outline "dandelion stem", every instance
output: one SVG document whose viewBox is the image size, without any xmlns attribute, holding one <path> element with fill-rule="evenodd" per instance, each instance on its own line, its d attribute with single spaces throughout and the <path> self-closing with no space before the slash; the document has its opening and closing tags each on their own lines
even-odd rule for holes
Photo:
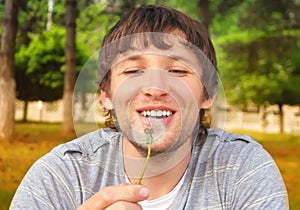
<svg viewBox="0 0 300 210">
<path fill-rule="evenodd" d="M 153 131 L 152 129 L 145 129 L 145 131 L 144 131 L 147 136 L 147 147 L 148 145 L 147 155 L 142 171 L 139 179 L 137 183 L 137 184 L 141 184 L 144 174 L 148 165 L 151 154 L 151 148 L 153 139 L 152 135 Z"/>
</svg>

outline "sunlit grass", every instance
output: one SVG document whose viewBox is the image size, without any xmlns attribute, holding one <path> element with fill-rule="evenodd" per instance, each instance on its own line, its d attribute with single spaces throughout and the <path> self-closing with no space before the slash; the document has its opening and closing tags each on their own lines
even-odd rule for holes
<svg viewBox="0 0 300 210">
<path fill-rule="evenodd" d="M 6 210 L 16 189 L 24 175 L 34 161 L 52 149 L 56 145 L 67 141 L 75 137 L 73 136 L 67 136 L 60 134 L 61 124 L 33 123 L 16 123 L 16 138 L 12 141 L 0 141 L 0 210 Z M 278 165 L 286 183 L 289 195 L 291 209 L 300 209 L 300 179 L 298 178 L 300 173 L 300 136 L 287 135 L 283 134 L 269 134 L 239 130 L 234 130 L 234 132 L 243 133 L 247 133 L 260 142 L 271 154 Z"/>
<path fill-rule="evenodd" d="M 17 123 L 15 127 L 16 133 L 15 138 L 10 141 L 1 141 L 0 144 L 0 210 L 8 209 L 9 204 L 12 197 L 16 189 L 24 175 L 31 165 L 36 160 L 44 154 L 51 150 L 55 145 L 62 143 L 74 137 L 61 134 L 60 130 L 61 128 L 61 124 L 33 123 Z"/>
</svg>

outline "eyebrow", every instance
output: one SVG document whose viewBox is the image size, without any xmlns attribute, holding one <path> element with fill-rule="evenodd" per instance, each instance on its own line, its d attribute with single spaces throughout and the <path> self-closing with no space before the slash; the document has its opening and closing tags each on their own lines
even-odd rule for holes
<svg viewBox="0 0 300 210">
<path fill-rule="evenodd" d="M 144 59 L 143 56 L 139 55 L 132 55 L 134 56 L 130 56 L 124 59 L 125 60 L 132 60 L 130 61 L 143 60 Z"/>
<path fill-rule="evenodd" d="M 184 63 L 188 63 L 191 62 L 188 58 L 178 55 L 167 55 L 159 54 L 157 55 L 161 55 L 169 58 L 175 61 L 179 61 Z M 147 58 L 143 57 L 143 55 L 132 55 L 134 56 L 130 56 L 123 60 L 128 60 L 132 61 L 143 60 Z"/>
</svg>

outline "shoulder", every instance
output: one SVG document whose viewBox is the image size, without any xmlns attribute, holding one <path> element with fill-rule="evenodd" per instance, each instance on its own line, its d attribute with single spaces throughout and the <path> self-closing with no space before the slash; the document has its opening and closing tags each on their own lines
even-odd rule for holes
<svg viewBox="0 0 300 210">
<path fill-rule="evenodd" d="M 236 186 L 240 184 L 245 185 L 254 182 L 259 183 L 258 179 L 262 182 L 269 180 L 271 185 L 278 183 L 282 183 L 282 178 L 279 170 L 275 162 L 267 150 L 265 150 L 262 145 L 247 135 L 241 135 L 220 130 L 210 130 L 208 137 L 199 152 L 198 160 L 206 166 L 206 170 L 212 170 L 221 176 L 226 176 L 230 174 L 230 178 L 234 178 Z"/>
<path fill-rule="evenodd" d="M 109 129 L 101 129 L 77 138 L 69 142 L 57 146 L 48 153 L 36 161 L 27 172 L 16 192 L 13 203 L 14 209 L 25 209 L 32 208 L 33 206 L 40 207 L 37 209 L 55 209 L 59 208 L 70 209 L 75 209 L 81 199 L 82 186 L 86 192 L 90 196 L 99 189 L 98 177 L 104 175 L 99 164 L 106 162 L 108 151 L 115 151 L 119 141 L 120 134 Z M 25 208 L 26 205 L 32 206 L 31 207 Z"/>
<path fill-rule="evenodd" d="M 231 199 L 227 202 L 230 203 L 237 209 L 241 209 L 247 207 L 257 209 L 286 209 L 287 203 L 287 194 L 284 182 L 277 166 L 270 154 L 264 149 L 262 145 L 247 135 L 241 135 L 220 130 L 210 130 L 207 139 L 201 148 L 199 148 L 199 154 L 198 158 L 202 161 L 199 165 L 199 173 L 202 177 L 206 177 L 206 182 L 209 182 L 209 185 L 216 185 L 216 189 L 221 186 L 220 194 Z"/>
<path fill-rule="evenodd" d="M 243 159 L 249 156 L 251 156 L 255 153 L 259 153 L 264 156 L 269 156 L 268 152 L 263 148 L 261 144 L 256 141 L 249 136 L 248 135 L 232 133 L 219 129 L 209 129 L 207 138 L 201 147 L 201 148 L 197 149 L 199 153 L 200 162 L 204 162 L 210 159 L 227 161 L 231 159 L 235 162 L 239 161 L 243 162 Z"/>
<path fill-rule="evenodd" d="M 267 150 L 258 142 L 249 136 L 248 135 L 232 133 L 220 130 L 212 130 L 209 134 L 207 139 L 205 145 L 209 146 L 211 151 L 211 158 L 216 162 L 223 165 L 233 165 L 238 166 L 240 173 L 246 173 L 260 169 L 263 169 L 264 171 L 273 170 L 277 170 L 277 167 L 273 159 Z"/>
<path fill-rule="evenodd" d="M 111 147 L 115 147 L 118 143 L 120 137 L 120 133 L 108 128 L 103 128 L 86 134 L 66 143 L 59 145 L 52 149 L 52 150 L 49 154 L 49 155 L 53 155 L 62 158 L 69 156 L 75 156 L 73 157 L 79 156 L 82 158 L 88 156 L 92 156 L 100 149 L 108 149 Z"/>
<path fill-rule="evenodd" d="M 243 134 L 239 134 L 228 132 L 221 130 L 210 130 L 209 133 L 208 137 L 205 143 L 206 144 L 211 145 L 209 144 L 216 146 L 212 149 L 214 149 L 215 155 L 221 155 L 238 156 L 241 158 L 245 158 L 249 156 L 251 154 L 260 154 L 264 156 L 270 156 L 268 152 L 263 148 L 263 146 L 251 137 L 247 135 Z M 258 158 L 260 157 L 256 156 L 252 158 Z"/>
<path fill-rule="evenodd" d="M 222 144 L 227 143 L 241 143 L 245 145 L 250 144 L 254 145 L 258 145 L 259 143 L 251 137 L 248 135 L 244 134 L 240 134 L 229 132 L 219 129 L 209 129 L 208 132 L 208 140 L 214 139 L 215 140 L 220 141 L 218 142 Z"/>
<path fill-rule="evenodd" d="M 92 171 L 99 166 L 99 162 L 107 159 L 107 155 L 112 151 L 117 151 L 119 147 L 119 142 L 120 134 L 110 129 L 100 129 L 95 131 L 94 131 L 63 144 L 57 146 L 34 163 L 28 173 L 32 177 L 37 177 L 41 178 L 41 172 L 44 177 L 55 177 L 56 180 L 58 176 L 59 177 L 64 177 L 65 178 L 72 174 L 80 174 L 88 171 Z M 67 178 L 72 181 L 72 178 Z"/>
</svg>

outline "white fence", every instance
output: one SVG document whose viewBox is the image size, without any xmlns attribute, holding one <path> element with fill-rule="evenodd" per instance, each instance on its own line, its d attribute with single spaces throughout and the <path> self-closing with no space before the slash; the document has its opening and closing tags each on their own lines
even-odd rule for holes
<svg viewBox="0 0 300 210">
<path fill-rule="evenodd" d="M 267 114 L 265 120 L 263 120 L 263 113 L 261 112 L 257 113 L 253 112 L 243 112 L 239 110 L 230 111 L 226 112 L 226 119 L 224 125 L 224 129 L 241 129 L 252 130 L 271 133 L 276 133 L 280 131 L 279 118 L 278 111 L 276 106 L 271 106 L 267 108 Z M 56 101 L 51 103 L 43 102 L 29 102 L 28 107 L 27 120 L 33 121 L 52 122 L 61 122 L 63 115 L 63 110 L 62 101 Z M 284 132 L 287 133 L 300 135 L 300 108 L 296 106 L 283 106 L 284 118 Z M 77 120 L 80 119 L 86 122 L 88 121 L 95 122 L 95 115 L 99 117 L 97 118 L 98 123 L 102 119 L 99 112 L 95 113 L 94 108 L 94 98 L 90 97 L 86 103 L 86 107 L 90 107 L 84 112 L 80 111 L 80 104 L 76 104 L 75 107 L 77 111 L 76 112 L 82 114 L 76 116 Z M 16 120 L 21 120 L 23 116 L 24 106 L 24 102 L 20 101 L 16 101 L 16 112 L 15 116 Z"/>
<path fill-rule="evenodd" d="M 35 102 L 30 102 L 28 103 L 27 114 L 27 119 L 28 121 L 49 122 L 61 122 L 63 117 L 63 110 L 62 101 L 57 101 L 49 103 L 48 102 L 34 101 Z M 15 119 L 18 120 L 23 120 L 25 102 L 17 100 L 19 101 L 16 102 L 16 106 Z"/>
<path fill-rule="evenodd" d="M 257 113 L 253 112 L 232 111 L 226 112 L 226 118 L 225 129 L 238 129 L 253 130 L 262 132 L 273 133 L 278 133 L 280 130 L 280 121 L 278 113 L 278 110 L 276 106 L 272 106 L 267 108 L 267 114 L 263 120 L 263 113 L 261 112 Z M 295 106 L 283 106 L 283 114 L 284 112 L 283 121 L 283 125 L 284 125 L 283 129 L 285 133 L 295 134 L 300 135 L 300 122 L 299 107 Z"/>
</svg>

